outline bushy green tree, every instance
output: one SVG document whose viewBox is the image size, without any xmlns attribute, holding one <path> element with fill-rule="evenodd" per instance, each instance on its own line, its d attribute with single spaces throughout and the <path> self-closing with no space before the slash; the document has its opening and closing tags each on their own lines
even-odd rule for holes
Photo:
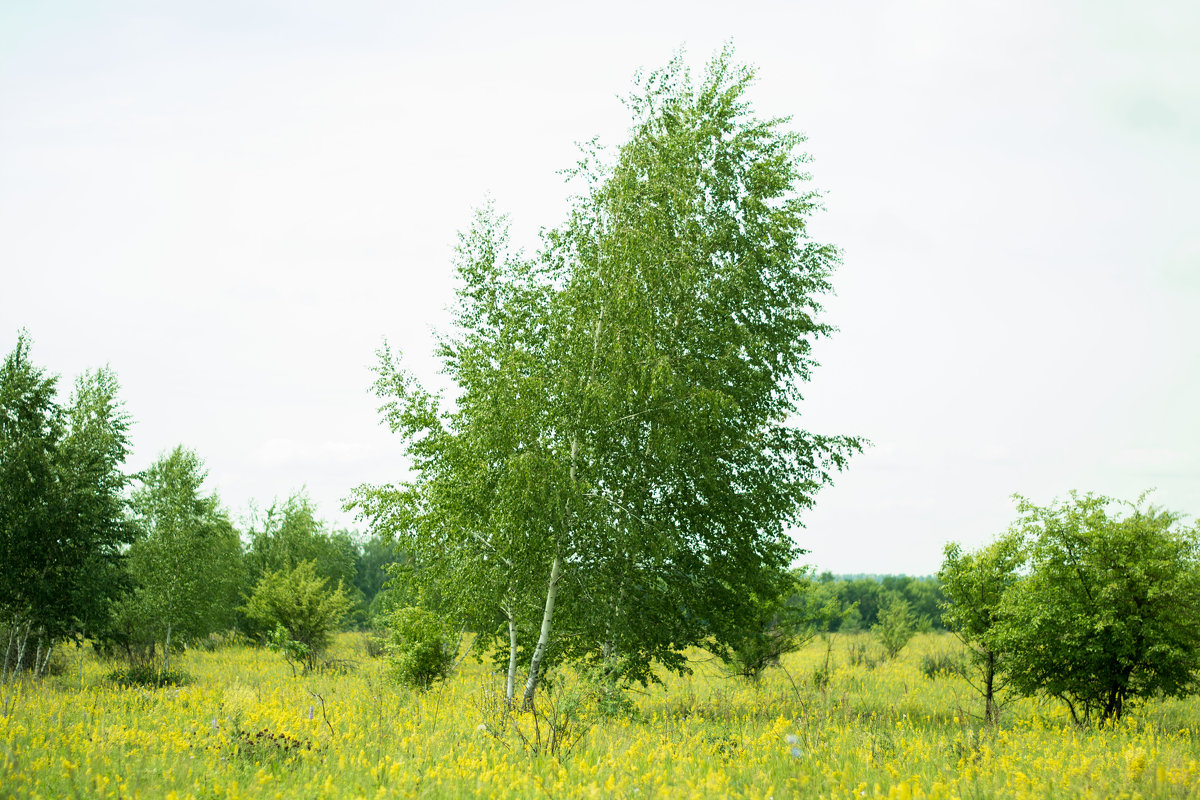
<svg viewBox="0 0 1200 800">
<path fill-rule="evenodd" d="M 292 568 L 305 561 L 312 561 L 319 575 L 329 581 L 352 585 L 355 577 L 356 547 L 350 532 L 331 530 L 327 522 L 319 517 L 317 507 L 304 490 L 293 493 L 284 502 L 276 501 L 263 512 L 252 512 L 249 525 L 246 561 L 250 580 L 254 583 L 268 572 Z"/>
<path fill-rule="evenodd" d="M 122 550 L 134 535 L 127 518 L 124 491 L 130 478 L 121 470 L 129 451 L 129 419 L 118 398 L 116 375 L 107 368 L 85 373 L 77 381 L 67 406 L 57 403 L 57 379 L 32 363 L 30 339 L 23 331 L 0 367 L 0 641 L 5 646 L 0 681 L 23 669 L 42 673 L 58 640 L 94 630 L 106 620 L 111 600 L 122 586 Z"/>
<path fill-rule="evenodd" d="M 1134 701 L 1156 695 L 1181 696 L 1194 691 L 1200 667 L 1200 606 L 1200 531 L 1180 525 L 1181 515 L 1146 504 L 1144 495 L 1137 503 L 1125 503 L 1125 515 L 1110 510 L 1120 505 L 1103 496 L 1072 494 L 1066 502 L 1040 507 L 1018 496 L 1019 517 L 1012 535 L 1023 537 L 1029 550 L 1026 571 L 1004 591 L 992 639 L 1004 658 L 1004 668 L 1013 688 L 1024 694 L 1045 693 L 1064 702 L 1076 722 L 1118 720 Z"/>
<path fill-rule="evenodd" d="M 319 664 L 339 624 L 351 608 L 351 601 L 340 582 L 333 587 L 319 575 L 314 561 L 303 561 L 293 568 L 268 572 L 260 578 L 245 606 L 247 615 L 262 625 L 265 630 L 281 632 L 274 635 L 275 642 L 286 656 L 303 664 L 305 671 L 311 671 Z"/>
<path fill-rule="evenodd" d="M 134 660 L 152 656 L 157 646 L 162 645 L 163 670 L 169 670 L 172 647 L 232 627 L 242 580 L 241 544 L 238 534 L 215 494 L 205 494 L 202 487 L 208 473 L 196 453 L 179 445 L 138 475 L 140 485 L 132 492 L 131 505 L 139 533 L 128 553 L 129 570 L 135 588 L 118 603 L 110 633 Z"/>
<path fill-rule="evenodd" d="M 358 545 L 350 531 L 332 530 L 327 522 L 320 517 L 316 506 L 303 489 L 289 496 L 286 501 L 275 501 L 264 512 L 252 509 L 248 525 L 248 541 L 245 554 L 246 576 L 245 590 L 247 595 L 263 576 L 270 572 L 291 570 L 305 561 L 313 562 L 317 574 L 332 585 L 339 583 L 345 588 L 356 608 L 361 610 L 359 622 L 365 619 L 366 604 L 355 583 L 357 576 Z M 242 619 L 242 624 L 250 634 L 266 635 L 270 630 L 257 629 L 254 619 Z"/>
</svg>

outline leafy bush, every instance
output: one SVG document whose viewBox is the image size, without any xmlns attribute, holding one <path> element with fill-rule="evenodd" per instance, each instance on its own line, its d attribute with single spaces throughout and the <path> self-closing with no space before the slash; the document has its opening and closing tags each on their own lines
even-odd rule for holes
<svg viewBox="0 0 1200 800">
<path fill-rule="evenodd" d="M 315 668 L 332 639 L 332 634 L 351 607 L 351 602 L 340 582 L 335 589 L 328 588 L 325 580 L 316 574 L 315 562 L 306 560 L 291 570 L 269 572 L 260 580 L 245 607 L 246 614 L 273 631 L 270 644 L 290 661 L 302 664 L 306 673 Z"/>
<path fill-rule="evenodd" d="M 158 688 L 166 686 L 179 686 L 190 682 L 190 676 L 178 669 L 163 669 L 161 665 L 146 663 L 139 663 L 111 671 L 106 675 L 106 679 L 122 687 L 137 686 L 141 687 Z"/>
<path fill-rule="evenodd" d="M 629 692 L 630 688 L 626 672 L 629 662 L 627 658 L 611 657 L 607 659 L 581 665 L 579 672 L 581 694 L 594 702 L 597 714 L 602 718 L 623 717 L 631 720 L 637 716 L 637 706 Z"/>
<path fill-rule="evenodd" d="M 409 606 L 398 609 L 392 613 L 388 621 L 387 653 L 394 677 L 403 684 L 418 689 L 426 689 L 436 681 L 445 679 L 452 670 L 457 650 L 457 638 L 451 628 L 440 616 L 424 608 Z"/>
</svg>

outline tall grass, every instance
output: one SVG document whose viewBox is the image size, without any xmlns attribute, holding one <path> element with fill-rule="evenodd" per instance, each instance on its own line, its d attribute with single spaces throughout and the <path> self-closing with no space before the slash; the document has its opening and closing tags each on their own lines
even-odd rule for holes
<svg viewBox="0 0 1200 800">
<path fill-rule="evenodd" d="M 694 673 L 633 694 L 629 713 L 601 715 L 572 676 L 564 674 L 555 699 L 574 702 L 572 724 L 581 736 L 565 755 L 528 747 L 522 737 L 534 720 L 517 712 L 507 727 L 488 725 L 486 697 L 495 680 L 482 665 L 467 659 L 450 681 L 414 694 L 387 683 L 385 665 L 365 652 L 360 636 L 346 635 L 338 641 L 338 657 L 358 664 L 349 671 L 294 677 L 282 658 L 268 651 L 238 645 L 189 653 L 182 664 L 192 679 L 183 685 L 158 688 L 116 684 L 105 677 L 114 668 L 88 655 L 68 661 L 68 671 L 40 682 L 19 683 L 0 689 L 0 797 L 192 798 L 525 797 L 1143 797 L 1200 798 L 1200 700 L 1150 702 L 1113 729 L 1077 730 L 1056 704 L 1034 700 L 1009 700 L 996 727 L 982 725 L 980 701 L 964 678 L 943 670 L 930 678 L 922 665 L 941 658 L 961 659 L 956 639 L 930 634 L 919 636 L 893 660 L 852 664 L 851 654 L 870 642 L 850 634 L 834 636 L 826 670 L 826 646 L 817 640 L 754 685 L 727 677 L 704 653 L 695 653 Z"/>
</svg>

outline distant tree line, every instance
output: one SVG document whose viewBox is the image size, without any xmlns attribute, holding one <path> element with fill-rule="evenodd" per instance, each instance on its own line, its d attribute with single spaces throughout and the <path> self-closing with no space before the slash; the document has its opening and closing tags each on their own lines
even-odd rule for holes
<svg viewBox="0 0 1200 800">
<path fill-rule="evenodd" d="M 806 577 L 805 589 L 814 598 L 811 602 L 818 606 L 832 605 L 837 612 L 829 616 L 828 631 L 852 632 L 874 628 L 880 621 L 880 613 L 888 600 L 894 598 L 904 601 L 920 627 L 930 630 L 946 630 L 941 616 L 944 599 L 940 580 L 934 576 L 917 577 L 902 575 L 864 575 L 836 576 L 828 571 L 813 577 Z"/>
</svg>

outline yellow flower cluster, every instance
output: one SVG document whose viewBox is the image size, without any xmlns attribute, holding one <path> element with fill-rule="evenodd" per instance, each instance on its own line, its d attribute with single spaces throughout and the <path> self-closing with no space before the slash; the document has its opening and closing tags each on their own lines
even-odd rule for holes
<svg viewBox="0 0 1200 800">
<path fill-rule="evenodd" d="M 352 798 L 447 797 L 1030 798 L 1200 798 L 1200 700 L 1156 701 L 1103 729 L 1078 729 L 1052 701 L 1008 699 L 997 727 L 978 721 L 981 702 L 965 678 L 922 673 L 922 656 L 958 650 L 951 636 L 922 635 L 892 662 L 854 664 L 867 641 L 842 634 L 792 655 L 755 685 L 728 676 L 699 652 L 691 676 L 664 676 L 664 685 L 633 693 L 633 713 L 602 717 L 586 687 L 569 675 L 539 703 L 539 713 L 505 712 L 487 701 L 492 680 L 483 664 L 465 661 L 451 681 L 419 694 L 388 684 L 383 665 L 364 654 L 358 637 L 347 633 L 338 643 L 340 657 L 358 664 L 352 671 L 297 677 L 274 653 L 245 647 L 187 654 L 188 685 L 161 689 L 121 688 L 104 679 L 109 666 L 90 657 L 73 662 L 64 675 L 0 687 L 0 798 Z"/>
</svg>

